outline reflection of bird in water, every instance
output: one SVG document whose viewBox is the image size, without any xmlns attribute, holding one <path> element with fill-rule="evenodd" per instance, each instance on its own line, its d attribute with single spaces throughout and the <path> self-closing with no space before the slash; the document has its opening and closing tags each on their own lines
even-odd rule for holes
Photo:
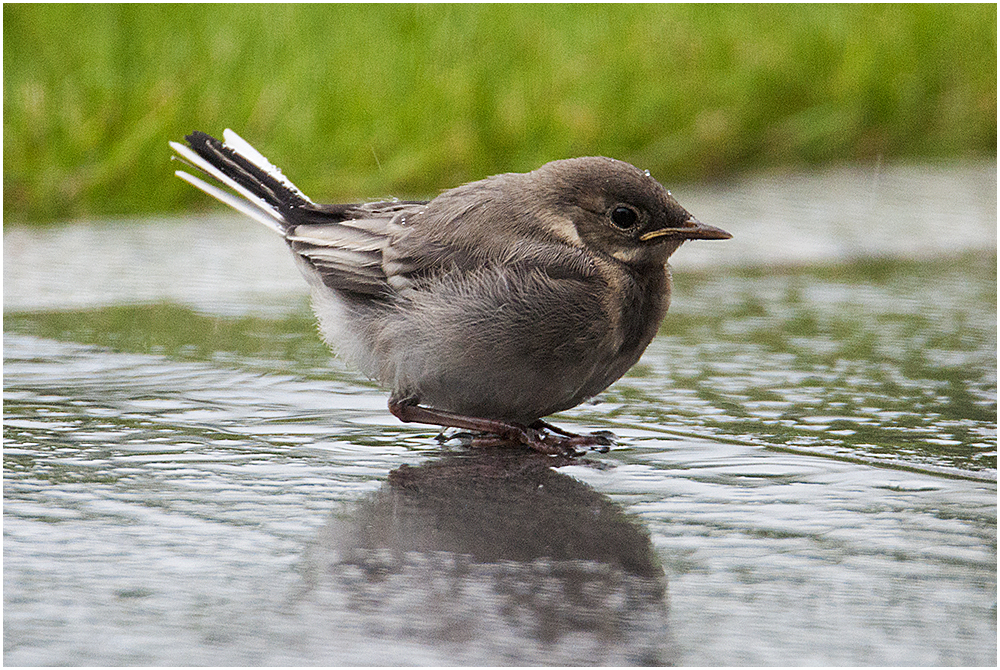
<svg viewBox="0 0 1000 670">
<path fill-rule="evenodd" d="M 551 457 L 531 457 L 499 449 L 479 449 L 391 472 L 387 483 L 348 517 L 332 519 L 309 559 L 311 586 L 304 599 L 337 592 L 359 626 L 387 645 L 411 644 L 435 650 L 437 662 L 484 664 L 659 665 L 669 662 L 664 576 L 645 529 L 613 502 L 581 482 L 551 469 Z"/>
</svg>

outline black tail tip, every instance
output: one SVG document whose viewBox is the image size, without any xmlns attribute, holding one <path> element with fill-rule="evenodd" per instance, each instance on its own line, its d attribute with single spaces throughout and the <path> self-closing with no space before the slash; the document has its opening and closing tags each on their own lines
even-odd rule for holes
<svg viewBox="0 0 1000 670">
<path fill-rule="evenodd" d="M 210 135 L 201 131 L 196 130 L 184 137 L 191 147 L 208 145 L 221 146 L 222 142 Z"/>
</svg>

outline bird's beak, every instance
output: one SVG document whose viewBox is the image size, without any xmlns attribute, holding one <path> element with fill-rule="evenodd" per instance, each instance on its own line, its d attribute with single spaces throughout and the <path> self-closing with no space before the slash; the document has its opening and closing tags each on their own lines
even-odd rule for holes
<svg viewBox="0 0 1000 670">
<path fill-rule="evenodd" d="M 679 239 L 683 240 L 690 239 L 728 239 L 733 236 L 722 229 L 702 223 L 692 216 L 682 226 L 657 229 L 644 234 L 639 239 L 643 242 L 658 238 Z"/>
</svg>

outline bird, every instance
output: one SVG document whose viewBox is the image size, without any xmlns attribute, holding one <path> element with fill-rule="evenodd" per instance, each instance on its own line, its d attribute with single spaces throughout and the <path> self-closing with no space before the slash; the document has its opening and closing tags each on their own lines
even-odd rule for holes
<svg viewBox="0 0 1000 670">
<path fill-rule="evenodd" d="M 522 445 L 545 454 L 580 455 L 579 449 L 608 449 L 608 433 L 578 434 L 558 428 L 543 418 L 591 399 L 625 374 L 639 359 L 656 334 L 670 304 L 671 277 L 668 259 L 685 241 L 730 239 L 730 233 L 697 220 L 650 173 L 620 160 L 597 156 L 553 160 L 530 172 L 498 174 L 449 189 L 426 201 L 392 199 L 342 204 L 317 204 L 301 192 L 278 168 L 232 130 L 226 128 L 221 141 L 199 130 L 185 136 L 187 144 L 170 142 L 175 158 L 204 174 L 175 170 L 182 180 L 282 235 L 309 286 L 320 333 L 337 354 L 389 391 L 388 410 L 400 420 L 471 431 L 486 440 Z"/>
</svg>

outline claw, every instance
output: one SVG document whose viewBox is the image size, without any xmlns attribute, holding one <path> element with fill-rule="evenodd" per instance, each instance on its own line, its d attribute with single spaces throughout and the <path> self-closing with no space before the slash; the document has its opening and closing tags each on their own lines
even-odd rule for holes
<svg viewBox="0 0 1000 670">
<path fill-rule="evenodd" d="M 528 428 L 532 439 L 528 442 L 528 446 L 535 450 L 543 453 L 555 455 L 578 456 L 583 455 L 588 450 L 592 450 L 606 454 L 614 443 L 613 435 L 606 431 L 584 435 L 570 433 L 561 429 L 557 429 L 553 426 L 546 425 L 550 432 L 546 435 L 536 428 Z"/>
</svg>

